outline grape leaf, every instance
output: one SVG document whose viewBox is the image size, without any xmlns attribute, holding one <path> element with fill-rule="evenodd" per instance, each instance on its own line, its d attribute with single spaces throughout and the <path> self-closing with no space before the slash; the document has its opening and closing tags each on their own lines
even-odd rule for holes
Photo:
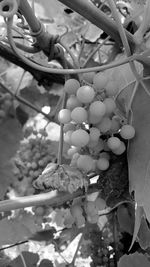
<svg viewBox="0 0 150 267">
<path fill-rule="evenodd" d="M 25 251 L 22 252 L 22 253 L 24 260 L 26 264 L 26 267 L 36 267 L 37 265 L 38 260 L 39 262 L 39 255 L 36 253 L 29 252 Z M 11 263 L 11 267 L 19 267 L 23 266 L 22 260 L 20 256 L 18 256 L 18 257 L 14 259 Z"/>
<path fill-rule="evenodd" d="M 39 267 L 53 267 L 54 266 L 52 262 L 47 259 L 43 259 L 40 263 Z"/>
<path fill-rule="evenodd" d="M 150 187 L 149 175 L 150 149 L 150 140 L 149 136 L 150 130 L 150 115 L 149 117 L 150 109 L 150 98 L 142 87 L 143 86 L 139 85 L 136 92 L 132 106 L 133 118 L 133 125 L 135 129 L 136 135 L 130 142 L 128 153 L 129 176 L 130 186 L 130 192 L 135 191 L 135 199 L 139 206 L 143 206 L 147 217 L 150 221 L 150 215 L 149 211 L 150 201 L 149 193 Z M 150 80 L 145 80 L 144 83 L 148 89 L 149 88 Z"/>
<path fill-rule="evenodd" d="M 118 267 L 142 267 L 140 266 L 145 267 L 149 267 L 150 264 L 146 256 L 142 254 L 140 254 L 136 252 L 136 253 L 128 255 L 123 255 L 120 259 L 118 265 Z"/>
<path fill-rule="evenodd" d="M 9 185 L 10 185 L 12 178 L 13 175 L 11 171 L 11 163 L 10 161 L 11 159 L 14 155 L 19 145 L 19 142 L 22 136 L 22 130 L 20 125 L 18 121 L 14 118 L 7 118 L 0 126 L 0 151 L 1 149 L 0 158 L 0 198 L 3 198 Z"/>
<path fill-rule="evenodd" d="M 142 249 L 144 249 L 144 250 L 150 247 L 150 230 L 147 223 L 145 218 L 143 216 L 142 218 L 140 228 L 138 234 L 138 241 Z"/>
<path fill-rule="evenodd" d="M 25 215 L 21 215 L 21 216 L 14 219 L 8 220 L 8 218 L 6 218 L 0 221 L 0 243 L 1 247 L 3 245 L 16 243 L 23 240 L 26 240 L 36 232 L 36 226 L 34 222 L 33 216 L 28 216 L 27 214 Z"/>
<path fill-rule="evenodd" d="M 131 245 L 129 249 L 129 251 L 130 251 L 133 245 L 136 240 L 137 236 L 139 232 L 140 227 L 142 219 L 143 215 L 144 217 L 144 212 L 143 207 L 136 206 L 135 209 L 135 219 L 134 230 L 132 240 Z"/>
</svg>

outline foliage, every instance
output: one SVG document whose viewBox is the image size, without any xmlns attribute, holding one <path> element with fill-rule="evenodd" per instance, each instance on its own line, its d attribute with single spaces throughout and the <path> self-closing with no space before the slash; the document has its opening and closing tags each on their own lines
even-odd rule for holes
<svg viewBox="0 0 150 267">
<path fill-rule="evenodd" d="M 150 217 L 149 178 L 150 143 L 149 138 L 149 63 L 149 19 L 150 5 L 148 1 L 104 1 L 98 0 L 84 1 L 52 0 L 36 1 L 18 0 L 13 0 L 11 4 L 5 0 L 0 2 L 1 27 L 0 52 L 1 57 L 0 70 L 0 177 L 0 242 L 2 253 L 2 266 L 44 267 L 49 266 L 81 266 L 82 261 L 87 260 L 86 264 L 95 267 L 100 265 L 104 266 L 119 267 L 143 265 L 147 267 L 149 263 L 150 231 L 149 227 Z M 39 253 L 42 247 L 49 247 L 46 257 Z M 68 258 L 66 254 L 73 243 L 74 254 Z M 11 250 L 14 246 L 17 252 L 15 257 L 11 257 L 7 251 Z"/>
</svg>

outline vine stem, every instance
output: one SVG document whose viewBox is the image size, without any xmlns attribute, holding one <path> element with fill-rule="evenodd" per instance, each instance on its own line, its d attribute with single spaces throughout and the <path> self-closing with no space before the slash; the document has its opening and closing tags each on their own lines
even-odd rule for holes
<svg viewBox="0 0 150 267">
<path fill-rule="evenodd" d="M 26 64 L 34 69 L 44 72 L 48 73 L 63 74 L 75 74 L 91 72 L 95 71 L 101 71 L 116 67 L 133 61 L 134 60 L 138 57 L 140 59 L 139 55 L 134 54 L 133 56 L 126 58 L 123 60 L 118 61 L 113 63 L 108 64 L 98 67 L 87 68 L 81 69 L 56 69 L 50 68 L 48 64 L 42 65 L 38 64 L 33 61 L 32 61 L 27 58 L 22 54 L 20 52 L 17 48 L 12 36 L 12 29 L 11 31 L 12 23 L 12 19 L 9 19 L 7 22 L 7 29 L 8 39 L 11 47 L 15 54 Z"/>
<path fill-rule="evenodd" d="M 34 105 L 26 100 L 20 96 L 19 96 L 16 94 L 15 94 L 7 87 L 2 83 L 0 81 L 0 86 L 7 92 L 9 93 L 21 103 L 29 107 L 34 110 L 38 113 L 40 113 L 44 116 L 50 121 L 54 120 L 53 119 L 53 116 L 51 116 L 45 113 L 39 108 Z"/>
</svg>

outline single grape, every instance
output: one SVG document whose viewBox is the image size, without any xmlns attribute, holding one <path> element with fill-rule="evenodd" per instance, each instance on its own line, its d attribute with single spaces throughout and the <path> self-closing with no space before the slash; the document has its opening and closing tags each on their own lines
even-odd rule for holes
<svg viewBox="0 0 150 267">
<path fill-rule="evenodd" d="M 112 97 L 110 96 L 115 96 L 118 92 L 119 89 L 118 86 L 117 82 L 113 80 L 112 80 L 108 81 L 108 82 L 105 88 L 107 96 Z"/>
<path fill-rule="evenodd" d="M 79 148 L 75 147 L 70 147 L 72 148 L 68 149 L 67 153 L 70 158 L 72 158 L 72 157 L 75 153 L 79 151 Z"/>
<path fill-rule="evenodd" d="M 86 110 L 82 107 L 76 107 L 76 108 L 72 110 L 71 114 L 71 118 L 75 123 L 80 124 L 87 121 L 88 114 Z"/>
<path fill-rule="evenodd" d="M 83 211 L 80 205 L 76 204 L 77 205 L 73 205 L 70 207 L 70 211 L 73 217 L 75 218 L 81 215 L 82 215 Z"/>
<path fill-rule="evenodd" d="M 5 111 L 4 110 L 0 110 L 0 118 L 4 118 L 6 115 Z"/>
<path fill-rule="evenodd" d="M 108 81 L 108 78 L 106 74 L 107 73 L 99 72 L 94 76 L 93 81 L 94 88 L 98 91 L 100 91 L 104 89 Z"/>
<path fill-rule="evenodd" d="M 107 158 L 105 159 L 110 160 L 110 154 L 106 152 L 101 152 L 100 154 L 100 158 Z"/>
<path fill-rule="evenodd" d="M 98 211 L 102 210 L 106 208 L 106 201 L 103 199 L 99 197 L 95 200 L 94 204 L 95 203 L 96 210 Z"/>
<path fill-rule="evenodd" d="M 83 147 L 87 145 L 89 141 L 90 138 L 88 133 L 84 130 L 83 129 L 79 129 L 75 131 L 72 133 L 71 139 L 72 145 L 76 146 L 77 147 Z"/>
<path fill-rule="evenodd" d="M 128 124 L 127 124 L 125 125 L 124 125 L 121 127 L 120 134 L 121 137 L 128 140 L 133 138 L 135 135 L 135 130 L 133 126 Z"/>
<path fill-rule="evenodd" d="M 104 103 L 100 101 L 94 101 L 94 102 L 90 104 L 89 111 L 91 115 L 95 116 L 100 117 L 104 116 L 106 112 L 106 108 Z"/>
<path fill-rule="evenodd" d="M 111 122 L 112 120 L 110 131 L 112 133 L 117 133 L 119 131 L 121 123 L 120 125 L 120 119 L 118 120 L 117 116 L 113 116 Z"/>
<path fill-rule="evenodd" d="M 90 137 L 90 141 L 98 142 L 96 141 L 98 141 L 100 136 L 100 132 L 98 128 L 95 127 L 91 127 L 90 130 L 90 134 L 89 132 Z"/>
<path fill-rule="evenodd" d="M 75 95 L 77 91 L 80 86 L 79 80 L 78 82 L 76 79 L 68 79 L 65 83 L 64 87 L 64 91 L 70 95 Z"/>
<path fill-rule="evenodd" d="M 83 73 L 82 77 L 84 81 L 86 81 L 88 83 L 92 84 L 93 83 L 93 79 L 95 75 L 95 72 L 89 72 L 87 73 Z"/>
<path fill-rule="evenodd" d="M 87 218 L 88 222 L 92 224 L 96 224 L 98 222 L 98 218 L 99 218 L 98 214 L 94 214 L 94 216 L 92 213 L 92 216 L 88 215 Z"/>
<path fill-rule="evenodd" d="M 75 95 L 71 95 L 68 99 L 66 104 L 66 108 L 72 111 L 73 109 L 77 107 L 81 107 L 83 105 L 81 103 Z"/>
<path fill-rule="evenodd" d="M 88 172 L 92 170 L 93 166 L 93 160 L 91 156 L 87 155 L 80 155 L 80 156 L 77 161 L 77 167 L 81 170 L 85 172 Z"/>
<path fill-rule="evenodd" d="M 105 133 L 109 131 L 111 128 L 111 119 L 108 117 L 103 117 L 99 125 L 97 126 L 101 133 Z"/>
<path fill-rule="evenodd" d="M 121 141 L 121 143 L 119 147 L 116 149 L 111 151 L 116 155 L 120 155 L 124 153 L 126 149 L 124 142 Z"/>
<path fill-rule="evenodd" d="M 81 215 L 77 216 L 75 222 L 78 228 L 84 227 L 85 225 L 85 217 L 84 216 L 80 214 Z"/>
<path fill-rule="evenodd" d="M 97 210 L 95 206 L 95 202 L 93 201 L 87 201 L 85 204 L 85 210 L 87 214 L 88 215 L 92 217 L 92 216 L 97 214 Z"/>
<path fill-rule="evenodd" d="M 95 92 L 93 88 L 87 85 L 83 86 L 78 89 L 76 94 L 79 101 L 85 104 L 91 103 L 93 100 L 95 96 Z"/>
<path fill-rule="evenodd" d="M 59 122 L 65 124 L 70 122 L 71 120 L 71 111 L 68 109 L 62 109 L 59 111 L 58 118 Z"/>
<path fill-rule="evenodd" d="M 113 98 L 105 98 L 103 102 L 105 104 L 106 110 L 106 115 L 110 115 L 114 112 L 116 108 L 116 104 Z"/>
<path fill-rule="evenodd" d="M 111 137 L 109 138 L 108 138 L 107 142 L 108 148 L 112 149 L 110 150 L 114 150 L 118 149 L 121 143 L 120 139 L 117 137 Z"/>
<path fill-rule="evenodd" d="M 109 167 L 109 160 L 105 158 L 99 158 L 97 161 L 97 168 L 102 171 L 104 171 L 108 169 Z"/>
<path fill-rule="evenodd" d="M 102 119 L 102 116 L 100 116 L 94 115 L 89 112 L 88 113 L 88 120 L 89 124 L 91 124 L 95 125 L 99 123 Z"/>
<path fill-rule="evenodd" d="M 71 139 L 72 135 L 72 133 L 75 131 L 70 131 L 72 130 L 68 131 L 67 131 L 64 136 L 64 142 L 71 145 L 72 143 Z"/>
<path fill-rule="evenodd" d="M 45 208 L 42 206 L 38 206 L 40 207 L 35 207 L 34 212 L 36 216 L 43 216 L 45 213 Z"/>
<path fill-rule="evenodd" d="M 76 128 L 76 124 L 71 122 L 69 123 L 64 125 L 63 130 L 64 134 L 65 133 L 70 130 L 74 131 Z"/>
</svg>

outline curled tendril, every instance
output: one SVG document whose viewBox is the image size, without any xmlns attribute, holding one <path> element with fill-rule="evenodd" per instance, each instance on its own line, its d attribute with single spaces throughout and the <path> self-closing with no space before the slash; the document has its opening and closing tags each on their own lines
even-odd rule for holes
<svg viewBox="0 0 150 267">
<path fill-rule="evenodd" d="M 59 36 L 60 40 L 66 35 L 68 34 L 69 30 L 68 26 L 64 25 L 59 25 L 56 27 L 62 27 L 66 30 L 65 31 L 62 35 Z"/>
<path fill-rule="evenodd" d="M 16 13 L 17 12 L 20 0 L 2 0 L 0 3 L 0 15 L 4 17 L 4 18 L 8 18 L 13 17 Z"/>
</svg>

